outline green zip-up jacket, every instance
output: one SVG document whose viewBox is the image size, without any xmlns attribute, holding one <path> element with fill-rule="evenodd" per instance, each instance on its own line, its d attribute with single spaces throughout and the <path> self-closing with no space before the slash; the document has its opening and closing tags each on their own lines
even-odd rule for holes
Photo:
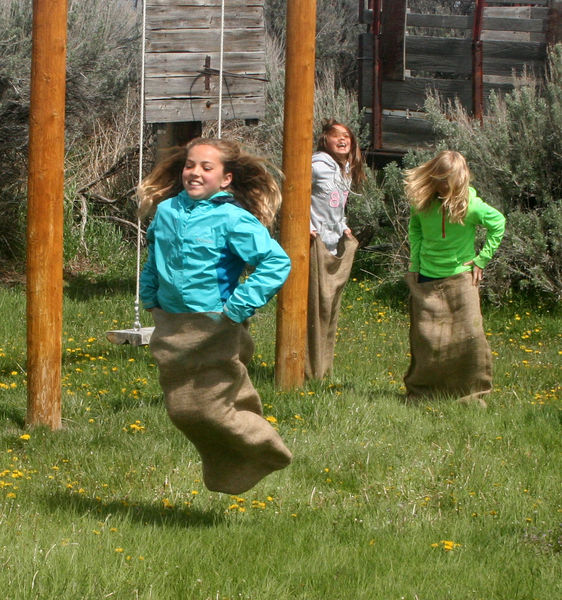
<svg viewBox="0 0 562 600">
<path fill-rule="evenodd" d="M 421 212 L 412 207 L 409 226 L 410 262 L 409 272 L 417 272 L 428 277 L 439 278 L 448 277 L 463 272 L 472 270 L 472 266 L 463 264 L 473 260 L 478 267 L 485 268 L 500 244 L 503 237 L 505 226 L 505 217 L 497 210 L 480 199 L 473 188 L 469 188 L 469 202 L 464 224 L 450 223 L 437 198 L 426 211 Z M 475 253 L 475 232 L 479 224 L 487 229 L 486 240 L 479 254 Z"/>
</svg>

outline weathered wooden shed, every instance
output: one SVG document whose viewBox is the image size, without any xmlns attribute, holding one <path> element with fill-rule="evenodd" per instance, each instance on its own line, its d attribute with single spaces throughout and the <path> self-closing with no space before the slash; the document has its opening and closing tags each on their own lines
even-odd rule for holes
<svg viewBox="0 0 562 600">
<path fill-rule="evenodd" d="M 372 125 L 372 149 L 375 156 L 400 154 L 412 147 L 430 144 L 432 140 L 431 128 L 423 113 L 424 100 L 428 89 L 436 90 L 446 101 L 455 98 L 478 118 L 483 114 L 492 90 L 507 91 L 513 88 L 513 73 L 520 75 L 526 70 L 539 76 L 543 73 L 548 44 L 560 41 L 560 15 L 562 4 L 561 0 L 537 0 L 533 2 L 478 0 L 471 2 L 469 14 L 457 15 L 420 14 L 409 11 L 407 0 L 360 0 L 360 20 L 367 25 L 368 31 L 361 35 L 359 52 L 360 70 L 359 103 L 366 111 Z"/>
<path fill-rule="evenodd" d="M 218 119 L 241 119 L 250 120 L 262 118 L 265 110 L 265 49 L 264 0 L 227 0 L 223 8 L 221 0 L 146 0 L 145 55 L 145 118 L 147 123 L 163 123 L 179 125 Z M 222 89 L 220 84 L 221 48 L 222 46 Z M 221 111 L 219 116 L 219 92 L 222 96 Z M 221 45 L 221 31 L 224 39 Z"/>
</svg>

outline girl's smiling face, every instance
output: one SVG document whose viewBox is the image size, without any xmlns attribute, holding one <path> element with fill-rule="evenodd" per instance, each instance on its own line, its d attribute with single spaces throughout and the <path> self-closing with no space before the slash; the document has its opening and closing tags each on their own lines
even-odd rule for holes
<svg viewBox="0 0 562 600">
<path fill-rule="evenodd" d="M 197 200 L 207 199 L 228 187 L 232 180 L 232 173 L 224 173 L 224 167 L 220 151 L 212 145 L 199 144 L 191 148 L 188 153 L 185 165 L 182 172 L 182 183 L 184 188 L 192 199 Z"/>
<path fill-rule="evenodd" d="M 335 124 L 326 135 L 326 147 L 329 153 L 338 159 L 343 160 L 347 160 L 348 157 L 351 150 L 351 137 L 346 127 Z"/>
</svg>

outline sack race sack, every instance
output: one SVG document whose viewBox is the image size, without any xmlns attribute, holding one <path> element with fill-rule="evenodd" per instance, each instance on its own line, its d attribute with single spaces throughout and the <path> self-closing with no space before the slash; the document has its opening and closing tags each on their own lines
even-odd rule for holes
<svg viewBox="0 0 562 600">
<path fill-rule="evenodd" d="M 472 272 L 469 271 L 440 280 L 418 283 L 416 274 L 408 272 L 406 279 L 410 292 L 409 304 L 410 318 L 410 343 L 411 361 L 404 380 L 409 398 L 425 396 L 446 395 L 457 396 L 461 402 L 477 401 L 485 407 L 483 396 L 492 390 L 492 355 L 484 332 L 478 287 L 472 284 Z"/>
<path fill-rule="evenodd" d="M 310 260 L 307 325 L 307 347 L 305 369 L 305 376 L 310 379 L 316 378 L 320 379 L 332 370 L 338 320 L 343 289 L 349 278 L 358 242 L 354 237 L 348 237 L 344 235 L 339 240 L 336 255 L 331 254 L 318 235 L 312 239 L 310 251 Z"/>
<path fill-rule="evenodd" d="M 277 432 L 263 416 L 260 398 L 249 378 L 246 366 L 253 354 L 253 342 L 245 325 L 233 323 L 218 313 L 188 313 L 172 314 L 154 308 L 155 329 L 150 341 L 150 348 L 158 365 L 168 415 L 176 427 L 182 431 L 195 446 L 201 456 L 204 482 L 208 490 L 234 494 L 244 493 L 272 471 L 286 467 L 291 461 L 292 456 Z"/>
</svg>

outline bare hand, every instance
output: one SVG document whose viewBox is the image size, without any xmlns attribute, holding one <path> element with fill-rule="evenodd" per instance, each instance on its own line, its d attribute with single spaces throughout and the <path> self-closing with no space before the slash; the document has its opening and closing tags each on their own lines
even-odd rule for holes
<svg viewBox="0 0 562 600">
<path fill-rule="evenodd" d="M 346 237 L 350 238 L 352 237 L 352 233 L 351 229 L 348 228 L 343 231 L 345 232 L 343 232 Z"/>
<path fill-rule="evenodd" d="M 483 276 L 483 269 L 476 265 L 473 260 L 464 263 L 465 266 L 472 266 L 472 282 L 473 286 L 479 286 Z"/>
<path fill-rule="evenodd" d="M 312 230 L 310 233 L 311 239 L 315 239 L 318 235 L 318 232 L 316 230 Z"/>
</svg>

